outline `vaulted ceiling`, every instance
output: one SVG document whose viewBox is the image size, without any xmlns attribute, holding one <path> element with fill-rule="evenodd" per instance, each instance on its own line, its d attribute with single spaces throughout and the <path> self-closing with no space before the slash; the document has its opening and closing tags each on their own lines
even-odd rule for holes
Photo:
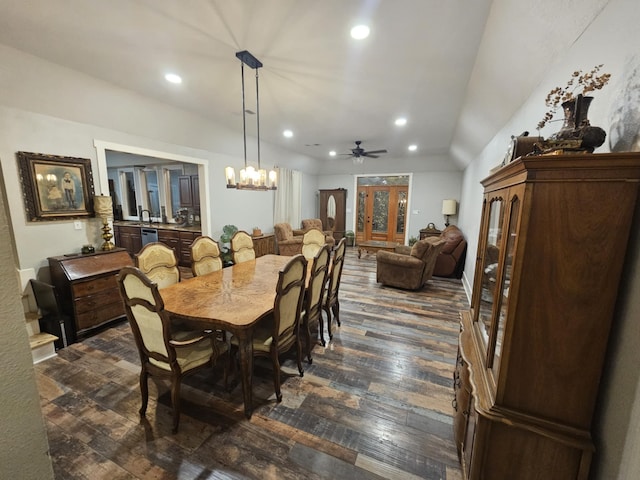
<svg viewBox="0 0 640 480">
<path fill-rule="evenodd" d="M 240 62 L 234 53 L 247 49 L 265 65 L 259 70 L 261 139 L 325 162 L 344 161 L 345 157 L 330 158 L 328 152 L 348 153 L 358 139 L 366 150 L 388 149 L 387 158 L 444 156 L 451 153 L 465 103 L 482 108 L 483 85 L 501 84 L 473 69 L 477 59 L 503 47 L 510 53 L 523 41 L 515 38 L 513 46 L 496 43 L 493 50 L 479 50 L 493 1 L 489 0 L 138 0 L 27 0 L 18 2 L 3 2 L 0 23 L 0 43 L 208 118 L 242 131 L 242 115 Z M 245 69 L 247 108 L 255 111 L 255 85 L 252 69 Z M 370 25 L 370 37 L 356 42 L 348 33 L 357 24 Z M 513 4 L 496 0 L 503 10 L 526 11 L 531 2 L 518 1 Z M 179 85 L 169 84 L 163 77 L 168 72 L 178 73 L 184 81 Z M 569 42 L 582 27 L 579 19 L 570 27 L 563 44 Z M 247 133 L 255 134 L 255 115 L 247 116 Z M 515 100 L 520 101 L 537 77 L 532 78 Z M 396 117 L 406 117 L 407 125 L 400 127 L 394 125 Z M 602 0 L 585 0 L 591 12 Z M 475 97 L 467 95 L 470 82 L 477 86 Z M 511 113 L 505 110 L 495 122 L 505 121 Z M 281 134 L 286 128 L 294 133 L 290 139 Z M 410 144 L 418 145 L 415 152 L 407 151 Z M 556 9 L 569 12 L 569 5 Z"/>
</svg>

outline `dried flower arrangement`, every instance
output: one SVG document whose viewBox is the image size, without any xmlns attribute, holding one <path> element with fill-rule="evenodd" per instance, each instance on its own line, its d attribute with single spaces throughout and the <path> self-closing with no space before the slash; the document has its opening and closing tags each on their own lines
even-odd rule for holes
<svg viewBox="0 0 640 480">
<path fill-rule="evenodd" d="M 595 66 L 591 71 L 584 73 L 582 70 L 574 71 L 570 79 L 565 87 L 556 87 L 550 91 L 545 100 L 545 104 L 550 108 L 545 114 L 543 118 L 537 125 L 538 129 L 543 128 L 553 117 L 559 105 L 567 101 L 573 100 L 579 94 L 583 95 L 589 92 L 603 88 L 608 82 L 611 76 L 609 73 L 605 73 L 599 74 L 603 64 Z"/>
</svg>

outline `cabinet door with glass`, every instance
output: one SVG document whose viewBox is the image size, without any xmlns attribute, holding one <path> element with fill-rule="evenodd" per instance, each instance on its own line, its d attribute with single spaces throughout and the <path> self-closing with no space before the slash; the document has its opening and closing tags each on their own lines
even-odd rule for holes
<svg viewBox="0 0 640 480">
<path fill-rule="evenodd" d="M 482 280 L 476 282 L 473 297 L 473 317 L 476 333 L 485 350 L 485 367 L 492 373 L 490 377 L 495 391 L 505 339 L 514 254 L 517 240 L 522 204 L 522 188 L 514 187 L 489 193 L 485 197 L 482 224 L 482 233 L 475 275 Z"/>
</svg>

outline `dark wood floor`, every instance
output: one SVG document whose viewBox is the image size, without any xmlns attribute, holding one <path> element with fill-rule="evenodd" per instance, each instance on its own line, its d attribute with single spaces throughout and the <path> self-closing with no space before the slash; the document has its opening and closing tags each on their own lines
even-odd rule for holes
<svg viewBox="0 0 640 480">
<path fill-rule="evenodd" d="M 283 402 L 276 403 L 269 364 L 257 363 L 254 379 L 254 413 L 251 420 L 244 418 L 241 387 L 236 381 L 231 392 L 224 391 L 221 372 L 210 370 L 188 379 L 182 390 L 182 414 L 179 434 L 171 435 L 171 414 L 167 384 L 150 382 L 150 401 L 146 419 L 141 422 L 138 413 L 140 398 L 138 381 L 139 359 L 126 321 L 59 352 L 58 356 L 35 366 L 55 473 L 57 479 L 323 479 L 461 479 L 461 474 L 452 434 L 452 376 L 457 350 L 458 312 L 468 306 L 460 280 L 433 278 L 421 292 L 407 292 L 375 284 L 375 255 L 366 255 L 359 260 L 354 249 L 348 249 L 340 296 L 342 325 L 326 348 L 316 346 L 312 365 L 305 364 L 305 377 L 299 378 L 293 357 L 283 359 Z"/>
</svg>

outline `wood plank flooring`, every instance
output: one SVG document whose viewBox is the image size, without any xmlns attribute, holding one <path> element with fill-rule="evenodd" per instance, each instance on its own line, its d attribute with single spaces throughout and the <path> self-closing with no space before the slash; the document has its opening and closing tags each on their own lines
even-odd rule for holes
<svg viewBox="0 0 640 480">
<path fill-rule="evenodd" d="M 243 416 L 242 389 L 237 379 L 228 393 L 223 387 L 221 369 L 208 370 L 187 379 L 182 388 L 182 413 L 179 434 L 171 435 L 171 411 L 167 384 L 150 382 L 150 396 L 146 419 L 140 420 L 139 359 L 128 324 L 123 322 L 59 352 L 58 356 L 35 366 L 56 479 L 403 479 L 428 479 L 457 480 L 462 478 L 452 433 L 452 377 L 456 357 L 459 322 L 458 312 L 468 307 L 460 280 L 434 278 L 418 293 L 379 286 L 375 281 L 375 255 L 367 255 L 358 260 L 356 249 L 348 248 L 340 293 L 341 328 L 334 324 L 334 339 L 324 348 L 318 344 L 313 350 L 313 364 L 304 363 L 305 375 L 299 378 L 294 356 L 283 356 L 282 403 L 276 403 L 269 363 L 256 362 L 254 380 L 254 413 L 250 421 Z"/>
</svg>

